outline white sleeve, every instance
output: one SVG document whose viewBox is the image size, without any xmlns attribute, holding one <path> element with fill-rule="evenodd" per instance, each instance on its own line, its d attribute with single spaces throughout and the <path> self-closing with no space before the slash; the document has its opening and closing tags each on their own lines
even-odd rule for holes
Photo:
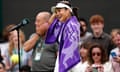
<svg viewBox="0 0 120 72">
<path fill-rule="evenodd" d="M 113 69 L 111 61 L 107 62 L 103 65 L 104 69 L 104 72 L 114 72 Z"/>
</svg>

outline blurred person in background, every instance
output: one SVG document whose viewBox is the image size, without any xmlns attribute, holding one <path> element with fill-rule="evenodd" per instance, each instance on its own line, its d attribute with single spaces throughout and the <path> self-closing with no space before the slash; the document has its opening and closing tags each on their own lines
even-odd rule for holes
<svg viewBox="0 0 120 72">
<path fill-rule="evenodd" d="M 16 30 L 10 32 L 11 36 L 11 38 L 9 42 L 9 46 L 8 53 L 9 57 L 8 58 L 10 66 L 12 72 L 16 72 L 19 71 L 19 64 L 18 64 L 20 60 L 20 64 L 22 68 L 23 65 L 30 65 L 30 63 L 32 51 L 28 52 L 24 51 L 23 46 L 23 45 L 25 41 L 25 36 L 23 32 L 22 31 L 21 29 L 19 33 L 20 43 L 20 59 L 19 61 L 18 54 L 18 35 L 17 37 L 18 34 Z M 16 57 L 13 57 L 14 56 Z"/>
<path fill-rule="evenodd" d="M 114 72 L 120 72 L 120 29 L 113 29 L 111 32 L 112 39 L 113 43 L 117 46 L 115 48 L 111 50 L 110 59 L 110 60 L 112 63 Z"/>
<path fill-rule="evenodd" d="M 110 35 L 109 35 L 106 33 L 105 33 L 103 29 L 104 29 L 104 19 L 101 15 L 97 14 L 93 15 L 92 15 L 89 20 L 90 22 L 90 24 L 93 34 L 86 39 L 86 42 L 98 43 L 102 45 L 104 47 L 108 57 L 109 57 L 110 52 L 113 48 L 112 40 L 111 39 Z"/>
<path fill-rule="evenodd" d="M 114 72 L 112 67 L 112 63 L 108 61 L 106 52 L 102 46 L 103 45 L 101 45 L 97 43 L 94 43 L 90 45 L 88 53 L 88 67 L 87 67 L 85 72 Z"/>
<path fill-rule="evenodd" d="M 77 64 L 75 68 L 78 68 L 79 70 L 79 72 L 85 72 L 85 71 L 87 67 L 88 63 L 87 59 L 88 61 L 88 49 L 91 43 L 83 43 L 79 46 L 80 50 L 79 49 L 80 53 L 80 57 L 81 61 Z"/>
<path fill-rule="evenodd" d="M 8 53 L 9 45 L 9 41 L 11 38 L 11 36 L 9 31 L 13 26 L 14 28 L 15 24 L 10 24 L 6 26 L 3 30 L 3 38 L 4 42 L 0 43 L 1 54 L 4 60 L 3 61 L 6 66 L 6 69 L 9 70 L 10 68 L 10 66 L 8 62 L 9 62 L 8 58 L 8 54 L 6 53 Z"/>
<path fill-rule="evenodd" d="M 91 35 L 93 35 L 91 33 L 87 31 L 88 27 L 88 23 L 87 22 L 84 18 L 81 18 L 79 19 L 80 25 L 81 28 L 79 29 L 82 29 L 80 33 L 80 44 L 84 43 L 85 40 Z"/>
</svg>

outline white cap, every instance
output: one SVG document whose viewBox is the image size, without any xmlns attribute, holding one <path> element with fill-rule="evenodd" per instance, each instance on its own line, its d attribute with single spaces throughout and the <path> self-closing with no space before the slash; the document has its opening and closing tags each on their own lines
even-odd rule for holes
<svg viewBox="0 0 120 72">
<path fill-rule="evenodd" d="M 72 11 L 71 7 L 63 3 L 57 3 L 57 5 L 52 7 L 51 10 L 53 12 L 54 12 L 56 8 L 66 8 L 70 10 L 71 13 Z"/>
</svg>

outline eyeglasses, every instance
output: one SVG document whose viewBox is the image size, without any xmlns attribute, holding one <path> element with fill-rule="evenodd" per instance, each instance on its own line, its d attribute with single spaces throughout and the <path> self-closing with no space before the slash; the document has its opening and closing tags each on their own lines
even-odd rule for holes
<svg viewBox="0 0 120 72">
<path fill-rule="evenodd" d="M 101 56 L 101 53 L 97 52 L 96 53 L 92 53 L 92 56 L 98 55 L 96 56 Z"/>
</svg>

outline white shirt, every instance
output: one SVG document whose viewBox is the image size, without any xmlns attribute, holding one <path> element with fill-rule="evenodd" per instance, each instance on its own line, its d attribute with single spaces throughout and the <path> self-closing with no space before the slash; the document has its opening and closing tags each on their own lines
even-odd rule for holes
<svg viewBox="0 0 120 72">
<path fill-rule="evenodd" d="M 2 55 L 4 59 L 3 62 L 5 62 L 5 64 L 8 57 L 8 53 L 9 43 L 7 42 L 3 43 L 0 43 L 0 45 L 1 55 Z"/>
<path fill-rule="evenodd" d="M 85 72 L 85 71 L 88 66 L 88 62 L 86 60 L 83 64 L 82 61 L 80 61 L 76 66 L 71 69 L 72 70 L 74 70 L 71 72 Z"/>
</svg>

